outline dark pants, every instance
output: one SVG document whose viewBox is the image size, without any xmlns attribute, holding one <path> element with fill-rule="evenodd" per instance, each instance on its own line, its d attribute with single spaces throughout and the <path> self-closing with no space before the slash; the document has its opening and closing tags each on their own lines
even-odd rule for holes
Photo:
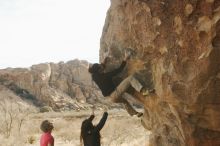
<svg viewBox="0 0 220 146">
<path fill-rule="evenodd" d="M 137 92 L 141 92 L 140 91 L 143 87 L 139 81 L 132 75 L 130 76 L 129 76 L 125 79 L 119 84 L 114 92 L 109 96 L 112 101 L 116 103 L 123 103 L 125 106 L 125 108 L 130 115 L 133 116 L 131 115 L 136 115 L 138 113 L 131 105 L 126 99 L 126 96 L 123 94 L 126 92 L 130 93 L 128 91 L 128 89 L 131 87 L 137 91 Z"/>
</svg>

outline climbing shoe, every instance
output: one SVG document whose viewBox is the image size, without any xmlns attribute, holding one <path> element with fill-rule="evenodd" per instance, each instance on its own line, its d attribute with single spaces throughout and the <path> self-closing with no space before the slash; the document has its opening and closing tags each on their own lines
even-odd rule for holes
<svg viewBox="0 0 220 146">
<path fill-rule="evenodd" d="M 143 115 L 143 113 L 141 112 L 137 112 L 136 116 L 138 117 L 142 117 Z"/>
<path fill-rule="evenodd" d="M 151 89 L 149 90 L 143 87 L 140 92 L 142 92 L 140 93 L 144 96 L 147 96 L 151 93 L 155 93 L 155 89 Z"/>
<path fill-rule="evenodd" d="M 151 89 L 150 91 L 149 89 L 149 93 L 154 94 L 155 93 L 155 89 Z"/>
</svg>

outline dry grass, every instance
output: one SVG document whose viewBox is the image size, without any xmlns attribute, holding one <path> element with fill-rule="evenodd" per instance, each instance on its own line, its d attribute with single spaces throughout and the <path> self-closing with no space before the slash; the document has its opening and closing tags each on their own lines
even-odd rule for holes
<svg viewBox="0 0 220 146">
<path fill-rule="evenodd" d="M 0 142 L 5 146 L 39 146 L 39 141 L 41 133 L 39 126 L 43 120 L 47 119 L 53 122 L 55 127 L 52 133 L 55 139 L 55 146 L 79 146 L 79 141 L 81 122 L 90 115 L 90 111 L 81 111 L 79 112 L 73 111 L 69 112 L 65 112 L 59 113 L 54 112 L 44 113 L 33 113 L 28 115 L 25 119 L 22 126 L 19 134 L 14 134 L 17 132 L 13 131 L 10 137 L 6 138 L 2 135 L 0 135 Z M 103 128 L 101 132 L 102 138 L 102 146 L 146 146 L 148 143 L 148 132 L 141 126 L 140 121 L 137 117 L 131 117 L 123 110 L 110 110 L 109 113 L 109 117 L 104 128 Z M 102 111 L 96 111 L 96 117 L 94 123 L 98 122 L 102 115 Z"/>
</svg>

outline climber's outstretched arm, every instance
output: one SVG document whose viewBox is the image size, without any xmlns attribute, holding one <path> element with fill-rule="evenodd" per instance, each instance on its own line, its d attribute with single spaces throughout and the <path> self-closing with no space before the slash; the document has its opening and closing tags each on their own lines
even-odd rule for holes
<svg viewBox="0 0 220 146">
<path fill-rule="evenodd" d="M 97 125 L 94 130 L 96 131 L 100 131 L 103 127 L 107 119 L 108 115 L 107 111 L 106 113 L 105 111 L 100 121 Z"/>
</svg>

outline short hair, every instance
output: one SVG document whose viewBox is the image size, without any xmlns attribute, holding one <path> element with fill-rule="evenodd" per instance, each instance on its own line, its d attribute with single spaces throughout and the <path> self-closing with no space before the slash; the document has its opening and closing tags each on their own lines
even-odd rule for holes
<svg viewBox="0 0 220 146">
<path fill-rule="evenodd" d="M 41 130 L 46 133 L 47 132 L 53 131 L 51 130 L 54 128 L 52 123 L 47 120 L 45 120 L 41 123 L 40 128 Z"/>
<path fill-rule="evenodd" d="M 101 64 L 96 63 L 94 64 L 90 67 L 89 67 L 88 71 L 91 73 L 97 73 L 101 66 Z"/>
</svg>

